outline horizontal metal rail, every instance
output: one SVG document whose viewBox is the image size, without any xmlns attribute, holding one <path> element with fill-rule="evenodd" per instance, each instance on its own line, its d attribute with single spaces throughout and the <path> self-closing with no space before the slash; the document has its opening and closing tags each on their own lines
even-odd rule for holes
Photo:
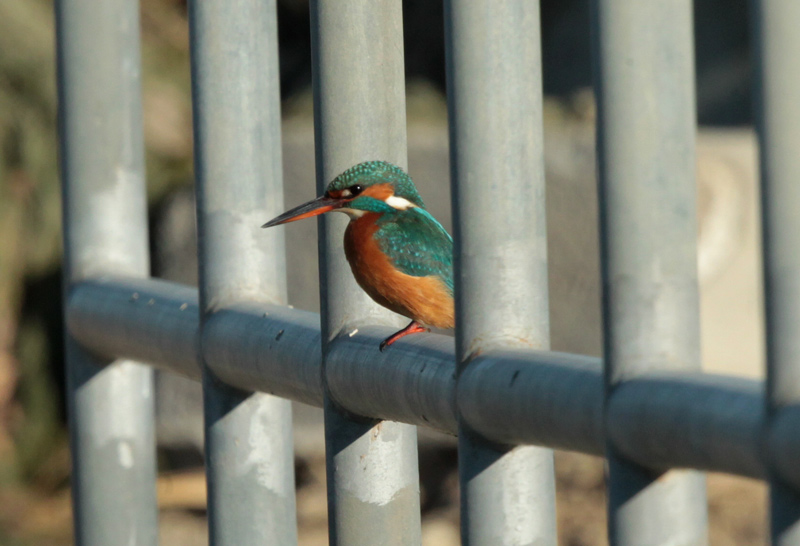
<svg viewBox="0 0 800 546">
<path fill-rule="evenodd" d="M 765 460 L 773 461 L 787 482 L 800 488 L 800 470 L 792 462 L 800 459 L 800 444 L 794 435 L 765 430 L 763 381 L 698 373 L 675 373 L 633 378 L 615 390 L 608 407 L 607 439 L 604 435 L 602 406 L 603 383 L 601 359 L 564 353 L 527 350 L 503 350 L 479 355 L 456 383 L 453 339 L 442 335 L 414 336 L 380 354 L 376 345 L 393 330 L 389 327 L 369 327 L 342 335 L 332 343 L 326 373 L 331 397 L 342 407 L 354 414 L 414 424 L 456 434 L 456 388 L 462 417 L 472 428 L 490 440 L 511 444 L 533 444 L 602 455 L 608 440 L 629 459 L 649 468 L 693 468 L 763 478 L 767 475 Z M 269 303 L 239 305 L 217 312 L 205 327 L 203 340 L 199 340 L 197 290 L 165 281 L 109 277 L 77 283 L 70 291 L 66 315 L 69 333 L 89 351 L 105 358 L 131 358 L 199 380 L 198 347 L 202 346 L 207 365 L 223 382 L 243 390 L 265 392 L 319 407 L 323 405 L 319 315 Z M 789 406 L 781 411 L 773 425 L 785 431 L 800 429 L 800 408 Z"/>
</svg>

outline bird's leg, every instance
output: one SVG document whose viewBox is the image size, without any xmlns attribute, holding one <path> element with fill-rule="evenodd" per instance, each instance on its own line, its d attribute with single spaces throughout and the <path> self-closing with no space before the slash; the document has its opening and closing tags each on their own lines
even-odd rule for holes
<svg viewBox="0 0 800 546">
<path fill-rule="evenodd" d="M 386 338 L 386 339 L 382 341 L 379 347 L 381 353 L 387 347 L 393 344 L 394 342 L 403 337 L 412 334 L 426 332 L 430 332 L 430 329 L 423 326 L 416 321 L 412 321 L 408 326 Z"/>
</svg>

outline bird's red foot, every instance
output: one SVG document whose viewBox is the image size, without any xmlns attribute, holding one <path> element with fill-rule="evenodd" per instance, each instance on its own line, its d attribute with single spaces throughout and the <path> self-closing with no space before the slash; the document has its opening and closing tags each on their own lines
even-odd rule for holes
<svg viewBox="0 0 800 546">
<path fill-rule="evenodd" d="M 417 321 L 412 321 L 408 326 L 386 338 L 386 339 L 382 341 L 379 347 L 381 353 L 386 348 L 402 337 L 412 334 L 426 332 L 430 332 L 430 329 L 420 325 Z"/>
</svg>

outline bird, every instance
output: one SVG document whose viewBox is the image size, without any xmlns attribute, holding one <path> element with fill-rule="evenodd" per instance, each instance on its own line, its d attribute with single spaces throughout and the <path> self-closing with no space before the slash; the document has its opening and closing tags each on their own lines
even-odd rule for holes
<svg viewBox="0 0 800 546">
<path fill-rule="evenodd" d="M 331 212 L 344 212 L 350 219 L 344 234 L 344 251 L 353 274 L 359 286 L 377 303 L 412 320 L 407 326 L 383 340 L 378 347 L 381 352 L 404 336 L 429 331 L 431 327 L 451 330 L 455 325 L 453 259 L 453 239 L 445 229 L 428 211 L 410 176 L 402 168 L 385 161 L 375 160 L 360 163 L 344 171 L 331 181 L 322 196 L 293 208 L 262 225 L 267 228 Z"/>
</svg>

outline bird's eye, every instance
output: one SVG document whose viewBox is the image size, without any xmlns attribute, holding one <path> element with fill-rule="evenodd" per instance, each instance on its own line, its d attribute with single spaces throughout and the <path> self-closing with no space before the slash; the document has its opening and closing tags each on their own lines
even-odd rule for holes
<svg viewBox="0 0 800 546">
<path fill-rule="evenodd" d="M 360 194 L 363 190 L 363 187 L 360 185 L 354 185 L 348 188 L 347 188 L 352 196 L 356 196 Z"/>
</svg>

